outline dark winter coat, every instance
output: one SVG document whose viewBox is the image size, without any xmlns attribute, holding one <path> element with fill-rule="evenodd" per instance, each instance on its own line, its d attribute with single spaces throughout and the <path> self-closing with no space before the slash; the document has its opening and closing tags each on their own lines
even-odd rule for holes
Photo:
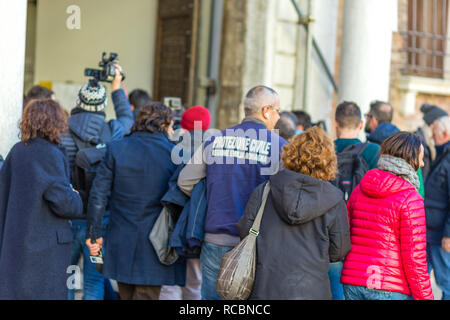
<svg viewBox="0 0 450 320">
<path fill-rule="evenodd" d="M 103 111 L 98 113 L 88 112 L 77 108 L 72 111 L 72 115 L 68 118 L 69 132 L 62 137 L 62 143 L 69 161 L 70 171 L 71 175 L 74 166 L 76 155 L 79 150 L 75 140 L 76 138 L 88 147 L 103 144 L 122 139 L 124 135 L 128 134 L 134 122 L 134 119 L 130 104 L 123 89 L 118 89 L 111 93 L 116 119 L 105 121 L 106 116 Z M 106 211 L 104 222 L 106 222 L 110 212 Z M 74 177 L 71 176 L 71 181 L 75 187 L 78 187 L 74 181 Z M 78 221 L 78 223 L 85 223 L 85 221 Z M 83 192 L 80 193 L 84 196 Z"/>
<path fill-rule="evenodd" d="M 105 122 L 105 115 L 89 112 L 81 112 L 71 115 L 68 121 L 69 127 L 71 132 L 84 142 L 91 142 L 93 145 L 122 139 L 124 135 L 128 134 L 130 129 L 134 122 L 133 114 L 128 100 L 123 89 L 119 89 L 112 92 L 112 99 L 117 120 L 116 118 Z M 66 150 L 70 166 L 72 169 L 78 149 L 72 135 L 69 133 L 62 137 L 62 144 Z"/>
<path fill-rule="evenodd" d="M 427 177 L 430 172 L 432 163 L 433 162 L 431 153 L 431 149 L 427 142 L 427 140 L 425 137 L 425 133 L 424 133 L 422 128 L 418 128 L 414 133 L 420 137 L 422 144 L 424 148 L 424 156 L 423 161 L 425 166 L 421 168 L 422 172 L 423 178 L 426 182 Z"/>
<path fill-rule="evenodd" d="M 448 143 L 438 155 L 436 159 L 433 163 L 425 184 L 425 200 L 424 202 L 426 215 L 427 235 L 427 243 L 440 245 L 443 237 L 450 237 L 450 143 Z"/>
<path fill-rule="evenodd" d="M 82 218 L 82 202 L 80 196 L 72 190 L 69 179 L 69 166 L 62 149 L 44 139 L 38 138 L 31 141 L 28 146 L 21 142 L 16 144 L 9 154 L 0 173 L 0 299 L 67 299 L 67 280 L 70 275 L 67 271 L 70 264 L 72 234 L 68 218 Z"/>
<path fill-rule="evenodd" d="M 249 299 L 264 300 L 323 300 L 332 298 L 328 273 L 330 262 L 341 261 L 350 250 L 351 246 L 347 211 L 342 192 L 330 183 L 288 170 L 283 170 L 270 178 L 271 187 L 262 219 L 260 231 L 257 241 L 257 255 L 256 276 L 252 293 Z M 263 189 L 265 184 L 261 184 L 253 193 L 247 205 L 243 216 L 237 226 L 241 238 L 247 236 L 261 203 Z"/>
<path fill-rule="evenodd" d="M 98 169 L 90 194 L 88 209 L 87 238 L 99 238 L 102 234 L 102 218 L 109 199 L 110 216 L 104 246 L 104 255 L 103 276 L 128 284 L 157 286 L 162 285 L 185 285 L 185 261 L 181 259 L 171 266 L 161 264 L 149 239 L 149 235 L 162 209 L 161 199 L 168 190 L 168 183 L 177 168 L 171 160 L 171 153 L 174 146 L 163 134 L 144 132 L 136 132 L 119 141 L 109 143 L 105 159 Z"/>
<path fill-rule="evenodd" d="M 396 126 L 390 123 L 382 123 L 377 126 L 377 127 L 372 133 L 367 136 L 367 141 L 372 142 L 380 145 L 388 138 L 400 131 Z"/>
</svg>

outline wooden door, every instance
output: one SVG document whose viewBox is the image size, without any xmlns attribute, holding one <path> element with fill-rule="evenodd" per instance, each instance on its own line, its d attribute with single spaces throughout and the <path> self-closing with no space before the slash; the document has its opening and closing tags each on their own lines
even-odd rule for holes
<svg viewBox="0 0 450 320">
<path fill-rule="evenodd" d="M 196 56 L 198 15 L 199 5 L 199 0 L 159 0 L 158 29 L 157 43 L 155 64 L 155 77 L 154 94 L 155 100 L 161 101 L 163 97 L 180 97 L 184 106 L 188 107 L 192 105 L 194 98 L 194 88 Z"/>
</svg>

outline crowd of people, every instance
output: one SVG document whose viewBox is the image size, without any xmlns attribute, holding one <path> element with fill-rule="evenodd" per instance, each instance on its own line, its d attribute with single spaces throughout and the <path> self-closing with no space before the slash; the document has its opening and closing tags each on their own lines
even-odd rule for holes
<svg viewBox="0 0 450 320">
<path fill-rule="evenodd" d="M 111 85 L 115 119 L 106 122 L 107 89 L 102 84 L 90 82 L 81 88 L 74 108 L 67 115 L 51 90 L 36 86 L 24 97 L 24 107 L 20 128 L 20 141 L 10 151 L 0 169 L 0 299 L 74 299 L 75 289 L 70 285 L 68 267 L 79 265 L 82 257 L 83 299 L 90 300 L 201 300 L 219 300 L 216 284 L 223 256 L 248 235 L 263 201 L 263 191 L 269 182 L 270 187 L 257 239 L 256 272 L 250 300 L 265 300 L 434 300 L 430 278 L 431 269 L 445 299 L 450 299 L 450 117 L 446 111 L 434 105 L 422 105 L 425 126 L 412 133 L 401 131 L 393 124 L 393 108 L 388 102 L 374 101 L 364 119 L 359 106 L 346 100 L 336 107 L 334 126 L 337 139 L 333 140 L 320 123 L 313 123 L 306 112 L 281 112 L 280 95 L 268 86 L 257 86 L 248 91 L 243 101 L 245 116 L 241 123 L 221 131 L 211 128 L 211 117 L 207 107 L 195 106 L 184 111 L 177 127 L 174 111 L 160 102 L 152 101 L 151 95 L 143 90 L 135 90 L 128 95 L 122 87 L 122 77 L 118 67 Z M 174 223 L 166 247 L 171 255 L 164 258 L 149 237 L 165 213 Z M 363 130 L 368 134 L 366 143 L 360 140 Z"/>
</svg>

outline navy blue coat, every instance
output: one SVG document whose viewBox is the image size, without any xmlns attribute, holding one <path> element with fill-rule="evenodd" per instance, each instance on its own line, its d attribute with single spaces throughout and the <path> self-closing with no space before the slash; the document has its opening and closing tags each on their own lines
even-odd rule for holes
<svg viewBox="0 0 450 320">
<path fill-rule="evenodd" d="M 444 148 L 443 152 L 439 155 L 433 163 L 425 184 L 425 198 L 424 202 L 426 215 L 427 235 L 427 242 L 436 245 L 440 245 L 443 237 L 450 237 L 450 144 L 447 144 Z"/>
<path fill-rule="evenodd" d="M 110 143 L 104 161 L 98 169 L 90 194 L 88 212 L 87 238 L 100 238 L 102 233 L 101 222 L 109 198 L 110 216 L 104 246 L 104 255 L 103 276 L 128 284 L 157 286 L 162 285 L 185 285 L 186 264 L 183 258 L 170 266 L 166 266 L 160 263 L 155 251 L 148 237 L 162 209 L 161 199 L 168 190 L 168 182 L 176 170 L 176 166 L 171 160 L 171 152 L 174 146 L 164 134 L 152 134 L 148 132 L 135 132 L 121 140 Z"/>
<path fill-rule="evenodd" d="M 382 123 L 377 126 L 377 127 L 372 133 L 367 136 L 367 140 L 370 142 L 375 143 L 380 145 L 388 138 L 400 131 L 396 126 L 390 123 Z"/>
<path fill-rule="evenodd" d="M 7 157 L 0 173 L 0 299 L 47 299 L 52 300 L 67 299 L 67 279 L 72 274 L 67 273 L 70 261 L 72 235 L 69 218 L 82 218 L 82 202 L 80 196 L 70 186 L 68 162 L 62 150 L 55 145 L 39 137 L 31 141 L 28 146 L 21 142 L 16 144 Z"/>
</svg>

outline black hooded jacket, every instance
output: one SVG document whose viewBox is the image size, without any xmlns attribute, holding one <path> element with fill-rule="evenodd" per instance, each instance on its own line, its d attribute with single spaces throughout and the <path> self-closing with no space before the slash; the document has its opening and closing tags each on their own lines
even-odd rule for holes
<svg viewBox="0 0 450 320">
<path fill-rule="evenodd" d="M 259 235 L 257 239 L 257 256 L 256 277 L 252 293 L 249 299 L 262 300 L 324 300 L 332 298 L 328 275 L 329 263 L 341 261 L 351 249 L 348 215 L 342 192 L 330 183 L 288 170 L 283 170 L 270 178 L 271 188 L 263 215 Z M 247 237 L 261 203 L 264 184 L 261 184 L 253 193 L 246 207 L 245 212 L 237 226 L 241 238 Z"/>
</svg>

